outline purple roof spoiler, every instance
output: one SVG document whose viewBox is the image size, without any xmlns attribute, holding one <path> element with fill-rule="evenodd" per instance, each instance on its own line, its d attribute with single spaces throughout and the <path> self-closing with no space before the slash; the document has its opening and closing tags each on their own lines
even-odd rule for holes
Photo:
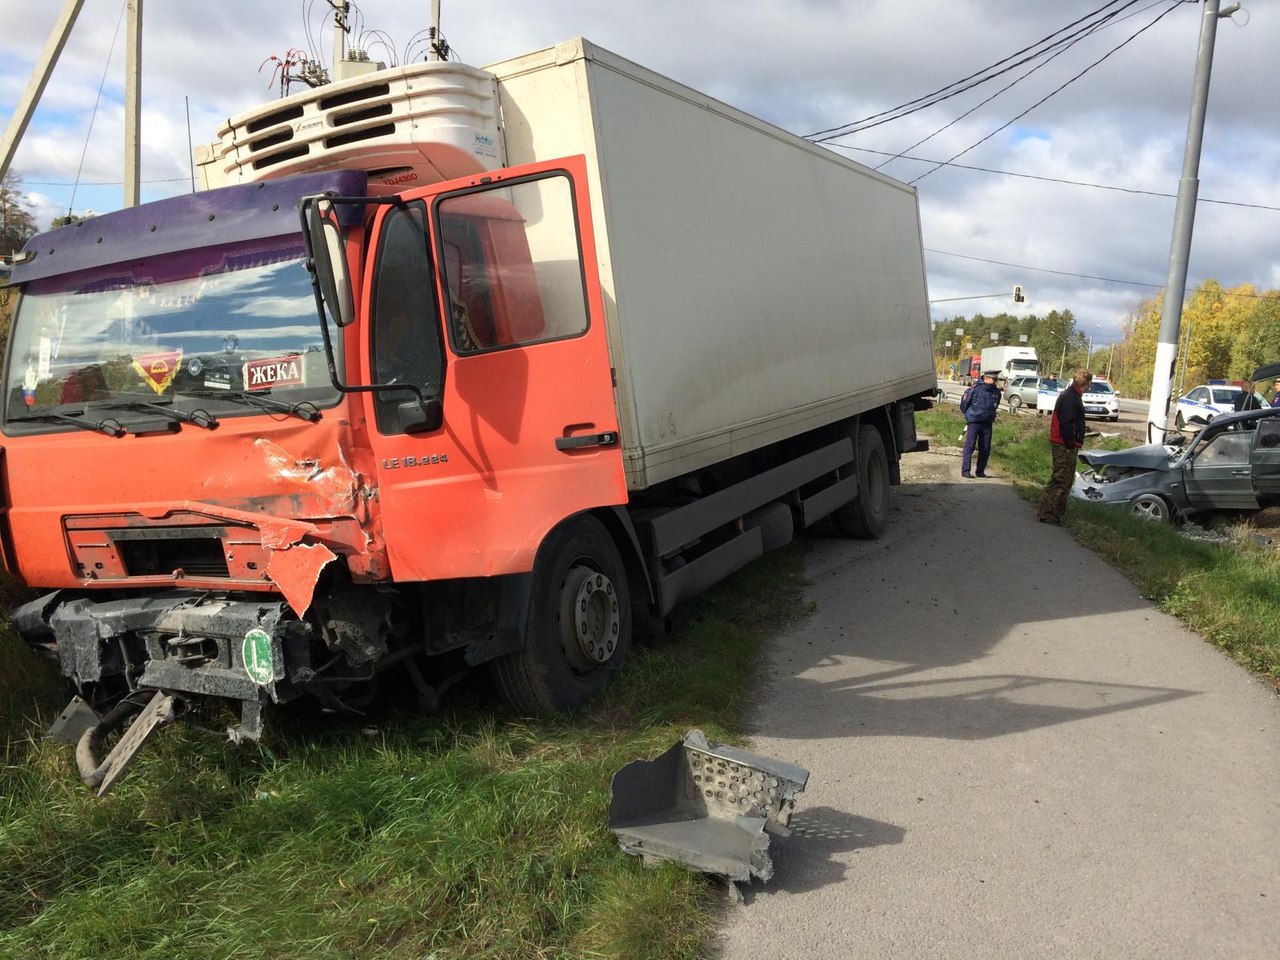
<svg viewBox="0 0 1280 960">
<path fill-rule="evenodd" d="M 262 181 L 169 198 L 113 212 L 35 236 L 23 247 L 27 256 L 13 264 L 10 281 L 16 283 L 200 247 L 302 233 L 297 204 L 301 197 L 329 193 L 342 196 L 364 196 L 368 176 L 359 171 L 333 171 Z"/>
</svg>

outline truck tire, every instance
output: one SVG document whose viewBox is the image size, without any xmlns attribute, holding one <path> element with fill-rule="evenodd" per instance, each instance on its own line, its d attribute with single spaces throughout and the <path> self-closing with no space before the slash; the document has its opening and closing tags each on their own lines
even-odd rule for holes
<svg viewBox="0 0 1280 960">
<path fill-rule="evenodd" d="M 603 525 L 593 517 L 580 516 L 554 529 L 540 548 L 536 559 L 523 648 L 495 659 L 490 666 L 494 681 L 505 701 L 515 710 L 531 714 L 547 714 L 573 709 L 601 692 L 610 677 L 627 659 L 631 638 L 631 605 L 625 568 L 616 546 Z"/>
<path fill-rule="evenodd" d="M 841 536 L 860 539 L 876 539 L 882 534 L 886 526 L 890 503 L 890 482 L 887 456 L 881 435 L 875 427 L 868 425 L 859 427 L 857 449 L 857 468 L 859 495 L 856 499 L 839 507 L 831 514 L 836 530 Z"/>
</svg>

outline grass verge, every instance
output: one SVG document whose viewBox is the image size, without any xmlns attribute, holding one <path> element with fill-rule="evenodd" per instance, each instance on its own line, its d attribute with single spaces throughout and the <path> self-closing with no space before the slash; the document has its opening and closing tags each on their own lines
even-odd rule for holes
<svg viewBox="0 0 1280 960">
<path fill-rule="evenodd" d="M 1075 538 L 1121 570 L 1156 604 L 1280 689 L 1280 641 L 1273 626 L 1280 621 L 1280 552 L 1242 537 L 1227 545 L 1192 540 L 1180 534 L 1176 527 L 1142 520 L 1117 508 L 1071 501 L 1066 524 Z M 1025 499 L 1037 499 L 1051 471 L 1047 420 L 1001 414 L 994 429 L 992 460 Z M 918 430 L 941 444 L 954 444 L 963 430 L 963 418 L 955 407 L 942 406 L 918 415 Z M 1124 440 L 1092 438 L 1086 444 L 1114 450 L 1126 445 Z"/>
<path fill-rule="evenodd" d="M 795 549 L 769 555 L 688 608 L 672 641 L 642 649 L 603 699 L 570 718 L 539 720 L 512 716 L 495 703 L 485 683 L 464 688 L 440 716 L 391 711 L 354 722 L 275 714 L 264 742 L 237 747 L 183 725 L 163 730 L 144 750 L 126 780 L 101 801 L 79 784 L 66 747 L 38 740 L 28 691 L 14 688 L 6 707 L 4 790 L 0 800 L 0 955 L 9 958 L 358 958 L 685 958 L 703 956 L 723 890 L 713 881 L 670 864 L 651 870 L 621 851 L 606 827 L 610 775 L 628 761 L 658 754 L 696 725 L 715 738 L 740 743 L 755 661 L 765 636 L 803 614 L 800 551 Z M 0 675 L 0 691 L 31 665 Z M 18 648 L 11 638 L 0 642 L 3 658 Z"/>
</svg>

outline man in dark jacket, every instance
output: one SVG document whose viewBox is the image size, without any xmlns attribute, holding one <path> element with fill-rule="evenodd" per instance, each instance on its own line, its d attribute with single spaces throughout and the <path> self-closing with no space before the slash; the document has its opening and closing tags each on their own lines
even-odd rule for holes
<svg viewBox="0 0 1280 960">
<path fill-rule="evenodd" d="M 1001 392 L 995 384 L 995 375 L 991 372 L 982 373 L 981 381 L 973 385 L 963 393 L 960 403 L 960 408 L 965 417 L 967 425 L 962 462 L 962 476 L 966 478 L 972 477 L 971 468 L 972 456 L 976 445 L 977 451 L 977 477 L 986 477 L 985 470 L 991 451 L 992 431 L 1001 399 Z"/>
<path fill-rule="evenodd" d="M 1076 370 L 1070 385 L 1060 393 L 1054 407 L 1050 430 L 1050 445 L 1052 460 L 1052 471 L 1038 510 L 1038 520 L 1061 525 L 1074 480 L 1078 451 L 1083 446 L 1086 430 L 1082 395 L 1092 383 L 1092 375 L 1088 370 Z"/>
</svg>

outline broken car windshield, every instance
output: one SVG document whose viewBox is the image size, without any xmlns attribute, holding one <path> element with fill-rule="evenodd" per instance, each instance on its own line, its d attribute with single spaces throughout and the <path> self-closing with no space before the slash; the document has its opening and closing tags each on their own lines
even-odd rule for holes
<svg viewBox="0 0 1280 960">
<path fill-rule="evenodd" d="M 196 411 L 212 419 L 266 409 L 317 408 L 337 400 L 324 357 L 301 237 L 283 237 L 202 249 L 34 281 L 25 288 L 14 321 L 14 334 L 6 371 L 5 418 L 11 424 L 38 419 L 35 414 L 114 403 L 125 420 L 130 411 L 148 412 L 146 403 L 172 404 L 179 420 Z M 276 402 L 256 404 L 245 399 L 270 392 Z"/>
</svg>

